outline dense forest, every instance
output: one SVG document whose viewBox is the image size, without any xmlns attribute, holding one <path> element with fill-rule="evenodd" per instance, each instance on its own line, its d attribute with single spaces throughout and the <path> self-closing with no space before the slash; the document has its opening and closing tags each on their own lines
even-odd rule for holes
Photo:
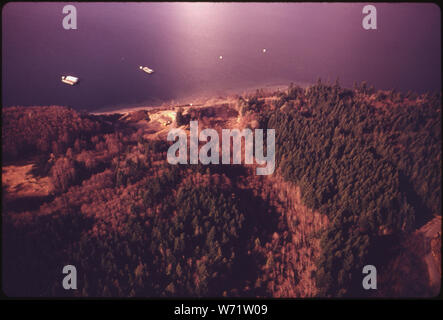
<svg viewBox="0 0 443 320">
<path fill-rule="evenodd" d="M 122 120 L 120 114 L 95 116 L 79 113 L 69 108 L 52 106 L 25 108 L 16 107 L 3 109 L 2 147 L 4 166 L 32 160 L 34 177 L 48 177 L 52 187 L 49 195 L 38 200 L 15 198 L 3 188 L 3 287 L 8 296 L 277 296 L 277 286 L 286 287 L 286 296 L 294 295 L 301 276 L 295 267 L 304 256 L 288 257 L 289 248 L 296 250 L 295 239 L 300 227 L 287 216 L 289 211 L 271 195 L 278 186 L 253 175 L 253 169 L 240 165 L 171 165 L 166 162 L 167 141 L 147 139 L 136 127 Z M 253 121 L 261 128 L 273 128 L 276 132 L 276 176 L 282 178 L 287 185 L 300 188 L 302 205 L 328 218 L 327 227 L 310 235 L 306 242 L 317 240 L 320 246 L 319 254 L 306 256 L 314 261 L 317 270 L 312 272 L 317 296 L 362 296 L 371 294 L 361 289 L 361 267 L 366 264 L 382 263 L 384 258 L 376 254 L 379 249 L 416 230 L 441 211 L 441 95 L 377 91 L 363 83 L 350 89 L 320 82 L 306 89 L 291 84 L 287 90 L 268 95 L 260 91 L 251 96 L 239 97 L 231 113 Z M 61 288 L 62 267 L 68 264 L 76 265 L 78 272 L 79 291 L 71 292 Z M 205 112 L 191 109 L 185 116 L 182 109 L 177 112 L 177 125 L 184 125 L 192 118 L 200 118 Z"/>
<path fill-rule="evenodd" d="M 276 142 L 279 167 L 284 178 L 301 187 L 303 201 L 308 207 L 316 209 L 328 216 L 332 223 L 321 236 L 322 254 L 318 262 L 317 283 L 322 295 L 354 295 L 361 289 L 360 278 L 353 282 L 354 274 L 361 274 L 361 266 L 373 263 L 378 249 L 373 240 L 379 235 L 394 234 L 413 231 L 441 211 L 441 112 L 440 95 L 419 97 L 411 93 L 405 94 L 393 91 L 385 93 L 366 88 L 365 83 L 353 90 L 343 89 L 338 84 L 326 85 L 320 82 L 304 91 L 300 88 L 292 87 L 276 101 L 278 109 L 268 115 L 267 127 L 276 129 L 277 138 Z"/>
</svg>

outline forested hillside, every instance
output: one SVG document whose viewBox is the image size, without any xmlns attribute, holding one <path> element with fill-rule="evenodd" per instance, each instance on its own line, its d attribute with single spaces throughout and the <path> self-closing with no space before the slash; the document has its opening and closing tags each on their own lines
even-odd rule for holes
<svg viewBox="0 0 443 320">
<path fill-rule="evenodd" d="M 246 127 L 273 128 L 276 133 L 276 170 L 272 177 L 256 176 L 252 167 L 241 165 L 171 165 L 166 162 L 167 140 L 151 140 L 141 126 L 156 118 L 152 111 L 126 121 L 121 114 L 95 116 L 60 107 L 7 108 L 3 110 L 2 148 L 6 166 L 24 162 L 33 164 L 32 176 L 39 184 L 49 180 L 51 187 L 45 197 L 23 197 L 12 192 L 28 181 L 17 181 L 17 188 L 3 185 L 3 284 L 6 294 L 14 296 L 274 296 L 282 297 L 331 296 L 365 296 L 373 294 L 361 289 L 362 267 L 367 264 L 385 265 L 389 259 L 384 254 L 441 212 L 441 95 L 376 91 L 363 83 L 350 89 L 320 82 L 306 89 L 292 85 L 286 90 L 268 94 L 258 91 L 255 95 L 239 97 L 235 104 L 222 106 L 224 112 L 216 113 L 215 109 L 191 108 L 185 114 L 181 108 L 177 125 L 193 119 L 224 124 L 235 123 Z M 73 264 L 78 269 L 79 291 L 65 291 L 61 286 L 62 266 Z M 427 290 L 397 293 L 412 296 L 430 295 Z"/>
<path fill-rule="evenodd" d="M 439 96 L 418 96 L 411 93 L 406 95 L 392 91 L 386 93 L 366 88 L 365 84 L 353 90 L 344 89 L 337 85 L 325 85 L 320 82 L 305 91 L 294 86 L 280 97 L 276 105 L 281 107 L 268 115 L 267 127 L 276 129 L 277 162 L 285 179 L 301 187 L 303 200 L 306 205 L 327 215 L 332 223 L 321 236 L 322 252 L 316 274 L 317 284 L 324 295 L 351 295 L 361 291 L 361 280 L 354 275 L 361 275 L 362 265 L 378 263 L 375 239 L 384 235 L 398 235 L 412 231 L 441 211 L 441 108 Z"/>
</svg>

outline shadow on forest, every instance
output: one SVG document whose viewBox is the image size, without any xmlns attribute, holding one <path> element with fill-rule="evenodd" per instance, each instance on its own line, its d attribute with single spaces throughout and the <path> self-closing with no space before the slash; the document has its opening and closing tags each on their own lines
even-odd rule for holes
<svg viewBox="0 0 443 320">
<path fill-rule="evenodd" d="M 3 196 L 3 212 L 16 212 L 31 211 L 38 210 L 43 203 L 50 202 L 55 198 L 52 194 L 47 196 L 32 196 L 16 198 L 11 199 L 7 199 Z"/>
<path fill-rule="evenodd" d="M 78 242 L 83 231 L 89 229 L 92 225 L 93 220 L 77 213 L 58 213 L 50 216 L 41 216 L 32 224 L 14 225 L 8 221 L 4 221 L 2 233 L 3 241 L 2 253 L 3 289 L 8 296 L 32 297 L 41 296 L 50 296 L 54 294 L 53 289 L 61 287 L 62 271 L 63 266 L 72 263 L 67 260 L 66 249 L 73 244 Z"/>
<path fill-rule="evenodd" d="M 400 191 L 404 192 L 406 196 L 409 203 L 411 204 L 415 211 L 415 227 L 418 229 L 424 225 L 431 220 L 433 216 L 431 210 L 426 206 L 421 197 L 417 194 L 408 178 L 404 174 L 404 173 L 400 171 L 399 174 Z"/>
<path fill-rule="evenodd" d="M 240 240 L 240 245 L 244 245 L 245 254 L 239 257 L 235 260 L 233 277 L 232 281 L 238 283 L 250 283 L 250 287 L 254 288 L 255 280 L 260 277 L 261 267 L 265 265 L 266 259 L 264 256 L 248 255 L 246 250 L 252 250 L 254 245 L 254 241 L 257 237 L 262 244 L 266 243 L 270 241 L 274 232 L 278 230 L 279 215 L 277 213 L 275 208 L 261 198 L 254 196 L 252 190 L 240 190 L 236 193 L 240 199 L 241 209 L 245 214 L 246 219 L 245 222 L 244 233 Z M 263 296 L 266 292 L 252 292 L 244 292 L 250 296 Z"/>
<path fill-rule="evenodd" d="M 265 288 L 255 289 L 255 281 L 260 277 L 261 267 L 266 263 L 266 257 L 258 255 L 253 252 L 255 241 L 258 238 L 262 244 L 266 243 L 270 241 L 274 232 L 278 231 L 279 217 L 276 208 L 261 198 L 253 194 L 253 190 L 247 189 L 234 188 L 233 192 L 239 200 L 240 210 L 245 215 L 245 222 L 239 238 L 238 247 L 240 255 L 236 257 L 235 262 L 232 268 L 232 272 L 229 278 L 223 277 L 218 278 L 216 283 L 209 284 L 213 288 L 221 287 L 236 288 L 240 291 L 242 296 L 262 296 L 266 295 Z M 242 165 L 216 165 L 210 167 L 211 174 L 217 173 L 224 174 L 231 179 L 234 185 L 242 178 L 250 174 L 249 169 Z M 249 286 L 250 290 L 243 290 L 245 286 Z"/>
</svg>

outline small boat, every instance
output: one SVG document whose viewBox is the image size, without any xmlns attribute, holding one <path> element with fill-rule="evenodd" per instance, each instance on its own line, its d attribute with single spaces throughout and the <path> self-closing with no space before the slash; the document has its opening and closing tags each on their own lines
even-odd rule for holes
<svg viewBox="0 0 443 320">
<path fill-rule="evenodd" d="M 67 84 L 71 85 L 75 85 L 78 81 L 79 79 L 77 77 L 71 76 L 67 75 L 69 76 L 63 76 L 61 77 L 61 81 Z"/>
<path fill-rule="evenodd" d="M 145 72 L 149 74 L 151 74 L 155 71 L 154 70 L 147 67 L 139 66 L 139 70 L 140 69 Z"/>
</svg>

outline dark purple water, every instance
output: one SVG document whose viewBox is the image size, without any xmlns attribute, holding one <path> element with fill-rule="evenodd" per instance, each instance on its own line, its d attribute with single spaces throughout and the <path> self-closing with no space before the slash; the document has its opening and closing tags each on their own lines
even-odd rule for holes
<svg viewBox="0 0 443 320">
<path fill-rule="evenodd" d="M 3 8 L 2 95 L 3 106 L 20 105 L 68 105 L 78 109 L 94 110 L 122 106 L 152 103 L 229 90 L 279 84 L 315 82 L 319 77 L 333 81 L 337 76 L 345 87 L 364 80 L 380 89 L 395 88 L 401 90 L 431 91 L 441 89 L 441 76 L 440 9 L 434 4 L 376 4 L 378 29 L 369 31 L 362 29 L 362 4 L 281 4 L 251 3 L 212 4 L 198 3 L 96 3 L 74 3 L 77 9 L 78 30 L 64 30 L 62 8 L 68 3 L 9 3 Z M 71 87 L 61 82 L 60 78 L 64 73 L 81 77 L 79 85 Z M 137 69 L 139 65 L 149 66 L 156 71 L 154 75 L 148 75 Z"/>
</svg>

